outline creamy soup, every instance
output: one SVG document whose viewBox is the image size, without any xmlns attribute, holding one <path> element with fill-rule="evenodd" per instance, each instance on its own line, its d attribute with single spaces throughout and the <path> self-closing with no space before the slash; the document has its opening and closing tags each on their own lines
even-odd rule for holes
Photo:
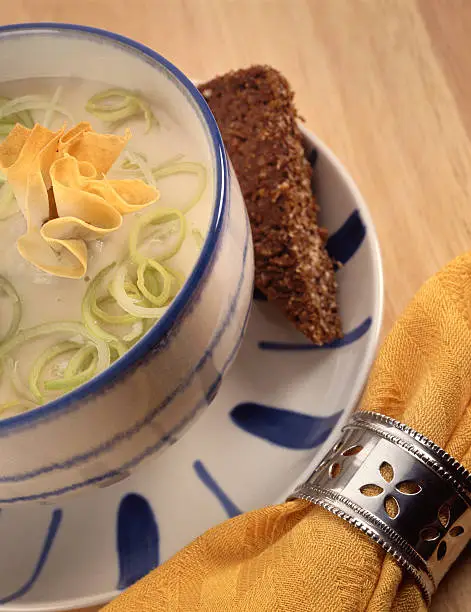
<svg viewBox="0 0 471 612">
<path fill-rule="evenodd" d="M 104 179 L 110 181 L 137 179 L 159 191 L 158 200 L 134 212 L 123 213 L 119 228 L 98 237 L 85 235 L 86 271 L 73 278 L 49 273 L 17 248 L 18 241 L 25 234 L 27 222 L 4 171 L 0 189 L 0 418 L 4 418 L 36 407 L 68 392 L 96 375 L 137 342 L 166 311 L 195 265 L 207 232 L 212 209 L 214 187 L 207 145 L 177 122 L 170 111 L 137 93 L 118 90 L 116 95 L 99 95 L 113 88 L 110 84 L 74 79 L 31 79 L 2 84 L 0 88 L 0 138 L 7 138 L 12 125 L 19 120 L 29 129 L 36 123 L 56 132 L 67 122 L 67 129 L 82 121 L 89 122 L 96 133 L 123 135 L 128 127 L 132 135 Z M 52 254 L 60 260 L 61 252 L 51 243 Z M 7 108 L 11 115 L 2 114 L 2 108 Z"/>
</svg>

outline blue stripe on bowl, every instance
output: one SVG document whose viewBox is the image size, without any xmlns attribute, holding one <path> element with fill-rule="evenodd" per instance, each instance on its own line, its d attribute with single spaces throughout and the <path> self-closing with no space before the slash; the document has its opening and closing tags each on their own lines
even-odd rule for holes
<svg viewBox="0 0 471 612">
<path fill-rule="evenodd" d="M 159 565 L 159 532 L 157 522 L 151 507 L 146 498 L 135 493 L 129 493 L 121 500 L 118 512 L 117 523 L 117 549 L 119 564 L 119 572 L 118 589 L 124 589 L 132 585 Z"/>
<path fill-rule="evenodd" d="M 205 397 L 197 403 L 192 411 L 185 417 L 166 435 L 153 445 L 149 446 L 138 455 L 121 466 L 102 475 L 62 488 L 33 495 L 13 497 L 13 498 L 0 499 L 0 504 L 8 504 L 23 501 L 31 501 L 48 499 L 48 498 L 84 488 L 89 486 L 96 485 L 106 480 L 119 477 L 122 473 L 132 469 L 148 457 L 159 450 L 163 445 L 171 442 L 175 435 L 185 428 L 200 411 L 202 409 L 207 406 L 207 401 Z M 220 372 L 210 387 L 207 394 L 211 396 L 215 387 L 219 385 L 222 377 L 235 358 L 243 339 L 251 310 L 248 308 L 244 321 L 241 327 L 240 333 L 231 352 L 223 365 Z"/>
<path fill-rule="evenodd" d="M 371 327 L 372 321 L 372 317 L 367 317 L 364 321 L 351 331 L 346 333 L 343 337 L 322 345 L 315 345 L 307 342 L 299 343 L 260 341 L 258 345 L 259 349 L 270 351 L 312 351 L 330 349 L 338 349 L 349 345 L 355 342 L 365 335 Z"/>
<path fill-rule="evenodd" d="M 230 519 L 242 513 L 242 511 L 238 508 L 208 471 L 204 465 L 200 460 L 196 460 L 193 465 L 196 474 L 200 480 L 217 499 Z"/>
<path fill-rule="evenodd" d="M 0 605 L 6 604 L 23 596 L 30 591 L 38 579 L 47 561 L 51 549 L 59 529 L 62 519 L 62 511 L 59 509 L 55 509 L 52 514 L 51 519 L 45 538 L 38 560 L 31 576 L 20 588 L 13 593 L 4 597 L 0 597 Z"/>
<path fill-rule="evenodd" d="M 325 442 L 343 412 L 341 411 L 327 417 L 313 416 L 289 410 L 282 409 L 253 402 L 240 403 L 231 410 L 230 417 L 234 424 L 244 431 L 273 444 L 286 448 L 298 450 L 310 450 Z"/>
<path fill-rule="evenodd" d="M 110 439 L 83 453 L 75 455 L 60 463 L 55 463 L 28 471 L 8 476 L 0 476 L 0 483 L 13 482 L 22 482 L 51 472 L 69 469 L 91 458 L 96 458 L 101 454 L 109 451 L 122 441 L 130 439 L 153 420 L 157 415 L 170 405 L 179 394 L 189 387 L 197 375 L 211 358 L 225 332 L 230 325 L 235 311 L 238 305 L 241 294 L 246 271 L 246 264 L 250 242 L 250 231 L 248 217 L 246 217 L 245 237 L 241 271 L 234 295 L 231 301 L 227 312 L 222 319 L 220 326 L 214 334 L 209 345 L 196 365 L 190 372 L 187 378 L 183 381 L 155 408 L 130 428 L 115 435 Z"/>
</svg>

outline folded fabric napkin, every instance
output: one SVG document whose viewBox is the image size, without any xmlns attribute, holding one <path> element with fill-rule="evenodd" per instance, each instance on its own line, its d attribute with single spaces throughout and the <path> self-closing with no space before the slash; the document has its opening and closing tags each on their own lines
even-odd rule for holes
<svg viewBox="0 0 471 612">
<path fill-rule="evenodd" d="M 161 610 L 193 612 L 202 611 L 273 612 L 277 611 L 367 612 L 417 612 L 427 608 L 417 584 L 382 548 L 354 527 L 321 508 L 300 500 L 250 512 L 228 521 L 210 530 L 135 585 L 106 607 L 106 612 L 141 612 Z M 469 404 L 471 388 L 471 253 L 456 259 L 422 287 L 385 341 L 374 366 L 361 409 L 381 412 L 403 422 L 430 438 L 461 462 L 467 469 L 471 469 L 471 410 Z"/>
</svg>

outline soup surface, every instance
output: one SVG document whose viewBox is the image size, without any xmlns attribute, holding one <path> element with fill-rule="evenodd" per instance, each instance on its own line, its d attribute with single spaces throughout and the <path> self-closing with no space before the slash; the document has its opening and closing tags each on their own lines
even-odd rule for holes
<svg viewBox="0 0 471 612">
<path fill-rule="evenodd" d="M 171 111 L 135 92 L 115 90 L 90 106 L 92 97 L 112 89 L 110 84 L 74 79 L 31 79 L 1 84 L 0 89 L 0 127 L 3 138 L 7 137 L 10 126 L 20 118 L 25 120 L 26 128 L 39 123 L 53 131 L 67 123 L 67 129 L 81 121 L 88 121 L 97 133 L 123 135 L 127 127 L 131 130 L 131 137 L 105 179 L 139 179 L 155 187 L 160 194 L 157 201 L 136 212 L 123 215 L 121 227 L 97 239 L 86 240 L 87 269 L 81 278 L 67 278 L 46 272 L 23 257 L 17 247 L 17 240 L 25 233 L 26 219 L 18 207 L 6 176 L 1 179 L 0 198 L 0 419 L 37 407 L 67 392 L 96 375 L 130 348 L 164 313 L 194 267 L 207 232 L 212 211 L 213 181 L 207 144 L 176 121 Z M 19 112 L 1 116 L 3 104 L 11 104 Z"/>
</svg>

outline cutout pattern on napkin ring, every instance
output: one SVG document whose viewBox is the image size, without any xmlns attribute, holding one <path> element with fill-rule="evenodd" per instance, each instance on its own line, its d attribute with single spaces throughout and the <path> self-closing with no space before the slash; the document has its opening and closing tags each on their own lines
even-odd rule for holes
<svg viewBox="0 0 471 612">
<path fill-rule="evenodd" d="M 461 464 L 430 440 L 402 423 L 378 413 L 360 412 L 353 415 L 342 431 L 344 435 L 327 454 L 305 483 L 299 486 L 289 499 L 302 498 L 321 506 L 355 526 L 379 544 L 413 575 L 420 586 L 428 604 L 440 581 L 471 539 L 471 475 Z"/>
</svg>

